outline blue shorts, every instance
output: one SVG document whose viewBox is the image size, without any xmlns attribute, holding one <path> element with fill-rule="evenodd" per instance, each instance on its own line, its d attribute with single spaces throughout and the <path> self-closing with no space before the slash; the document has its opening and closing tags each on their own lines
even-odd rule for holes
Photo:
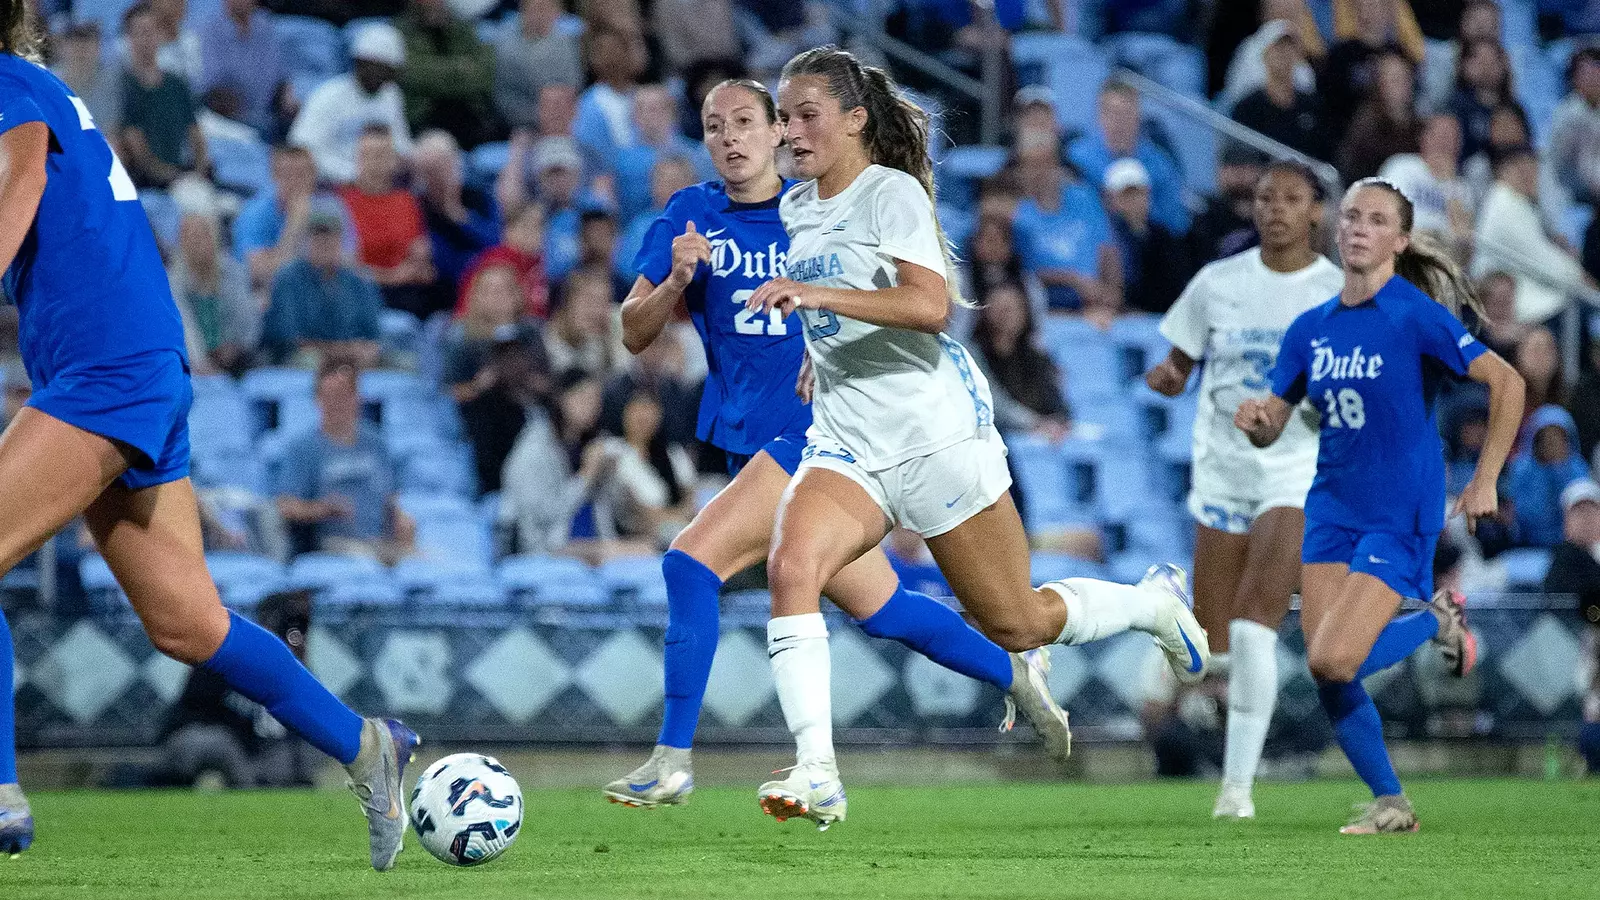
<svg viewBox="0 0 1600 900">
<path fill-rule="evenodd" d="M 1429 600 L 1433 593 L 1433 563 L 1438 534 L 1406 534 L 1358 531 L 1308 520 L 1305 526 L 1302 551 L 1303 563 L 1345 563 L 1352 572 L 1364 572 L 1380 579 L 1403 598 Z"/>
<path fill-rule="evenodd" d="M 178 352 L 162 350 L 74 367 L 56 374 L 48 383 L 36 387 L 27 405 L 76 427 L 131 447 L 138 457 L 118 480 L 132 491 L 186 478 L 190 469 L 190 451 L 187 419 L 193 396 L 188 366 Z"/>
<path fill-rule="evenodd" d="M 801 461 L 802 454 L 807 444 L 807 437 L 802 433 L 792 433 L 778 436 L 763 446 L 759 452 L 765 452 L 790 476 L 794 475 Z M 754 454 L 738 454 L 726 451 L 727 470 L 730 477 L 736 477 L 753 458 Z"/>
</svg>

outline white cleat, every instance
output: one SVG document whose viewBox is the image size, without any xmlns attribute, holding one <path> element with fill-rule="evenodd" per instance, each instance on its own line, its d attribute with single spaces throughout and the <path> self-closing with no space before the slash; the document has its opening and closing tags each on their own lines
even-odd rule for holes
<svg viewBox="0 0 1600 900">
<path fill-rule="evenodd" d="M 1048 648 L 1039 648 L 1021 653 L 1011 653 L 1013 680 L 1006 697 L 1006 714 L 999 731 L 1007 732 L 1011 730 L 1018 712 L 1031 724 L 1045 747 L 1048 756 L 1059 765 L 1065 765 L 1071 753 L 1071 734 L 1067 712 L 1058 705 L 1051 694 L 1047 680 L 1050 664 Z"/>
<path fill-rule="evenodd" d="M 1166 562 L 1152 567 L 1137 586 L 1158 592 L 1168 598 L 1168 604 L 1157 628 L 1152 635 L 1167 657 L 1169 665 L 1178 681 L 1187 684 L 1197 683 L 1204 678 L 1210 653 L 1207 635 L 1193 614 L 1193 600 L 1188 588 L 1187 573 L 1180 567 Z"/>
<path fill-rule="evenodd" d="M 627 775 L 608 784 L 602 790 L 603 795 L 611 802 L 639 808 L 653 808 L 664 805 L 679 805 L 687 800 L 694 788 L 690 750 L 657 745 L 649 759 L 642 765 Z"/>
<path fill-rule="evenodd" d="M 775 773 L 789 772 L 785 778 L 767 782 L 758 788 L 758 801 L 764 813 L 782 822 L 792 818 L 806 818 L 816 823 L 819 831 L 826 831 L 833 823 L 846 819 L 846 793 L 838 774 L 836 765 L 832 759 L 823 762 L 798 765 Z"/>
<path fill-rule="evenodd" d="M 1252 820 L 1256 817 L 1250 789 L 1224 784 L 1220 791 L 1213 810 L 1213 819 L 1240 820 Z"/>
</svg>

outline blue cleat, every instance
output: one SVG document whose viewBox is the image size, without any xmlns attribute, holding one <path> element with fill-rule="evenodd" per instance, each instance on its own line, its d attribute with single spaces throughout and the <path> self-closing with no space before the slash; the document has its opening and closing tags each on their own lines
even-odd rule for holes
<svg viewBox="0 0 1600 900">
<path fill-rule="evenodd" d="M 405 766 L 414 759 L 415 749 L 421 742 L 417 735 L 397 720 L 370 718 L 364 724 L 360 753 L 346 769 L 350 776 L 348 786 L 360 801 L 368 823 L 371 866 L 378 871 L 389 871 L 403 847 L 403 838 L 408 825 L 403 777 Z"/>
</svg>

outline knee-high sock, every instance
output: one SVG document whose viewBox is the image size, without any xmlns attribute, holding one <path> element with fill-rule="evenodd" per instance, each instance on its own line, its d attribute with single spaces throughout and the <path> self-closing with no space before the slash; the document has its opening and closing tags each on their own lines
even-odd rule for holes
<svg viewBox="0 0 1600 900">
<path fill-rule="evenodd" d="M 1277 632 L 1252 620 L 1234 619 L 1229 626 L 1231 669 L 1228 686 L 1228 708 L 1223 779 L 1226 786 L 1250 790 L 1256 775 L 1275 706 L 1278 691 Z"/>
<path fill-rule="evenodd" d="M 825 762 L 831 764 L 835 757 L 831 731 L 831 670 L 826 626 L 820 612 L 772 618 L 768 625 L 768 653 L 777 692 L 786 721 L 796 741 L 798 764 Z"/>
<path fill-rule="evenodd" d="M 8 784 L 17 782 L 15 728 L 14 719 L 15 709 L 14 686 L 14 649 L 9 627 L 3 613 L 0 611 L 0 784 Z"/>
<path fill-rule="evenodd" d="M 230 611 L 230 628 L 220 648 L 202 667 L 220 676 L 236 691 L 261 705 L 281 723 L 319 750 L 347 765 L 354 761 L 360 749 L 363 720 L 314 678 L 279 638 L 252 622 Z"/>
<path fill-rule="evenodd" d="M 951 670 L 1008 690 L 1012 680 L 1012 668 L 1009 654 L 969 625 L 958 613 L 929 596 L 910 591 L 901 584 L 884 606 L 871 616 L 857 623 L 868 636 L 895 640 Z"/>
<path fill-rule="evenodd" d="M 1356 772 L 1376 796 L 1401 794 L 1401 786 L 1384 744 L 1380 716 L 1372 700 L 1359 682 L 1330 682 L 1318 681 L 1319 700 L 1332 721 L 1337 741 Z"/>
<path fill-rule="evenodd" d="M 1395 618 L 1383 629 L 1357 674 L 1357 681 L 1397 663 L 1408 657 L 1437 633 L 1440 620 L 1429 610 L 1422 610 Z"/>
<path fill-rule="evenodd" d="M 682 551 L 671 550 L 663 557 L 662 568 L 666 583 L 668 602 L 668 623 L 664 646 L 664 714 L 658 744 L 688 750 L 692 745 L 719 637 L 718 600 L 723 583 L 709 568 Z"/>
<path fill-rule="evenodd" d="M 1157 627 L 1160 599 L 1155 592 L 1136 586 L 1085 578 L 1074 578 L 1050 584 L 1063 598 L 1067 608 L 1066 624 L 1055 643 L 1072 645 L 1085 644 L 1128 630 L 1152 631 Z"/>
</svg>

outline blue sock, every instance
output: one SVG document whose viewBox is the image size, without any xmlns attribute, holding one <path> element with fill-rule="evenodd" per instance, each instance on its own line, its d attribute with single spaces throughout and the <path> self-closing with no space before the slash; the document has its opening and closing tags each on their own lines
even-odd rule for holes
<svg viewBox="0 0 1600 900">
<path fill-rule="evenodd" d="M 230 628 L 220 648 L 202 667 L 222 677 L 235 691 L 260 704 L 283 725 L 315 747 L 344 764 L 352 762 L 359 752 L 363 720 L 316 680 L 278 637 L 234 612 L 230 612 Z"/>
<path fill-rule="evenodd" d="M 1384 745 L 1381 719 L 1373 701 L 1359 682 L 1326 682 L 1318 681 L 1318 697 L 1333 724 L 1337 742 L 1357 773 L 1376 796 L 1401 794 L 1401 786 Z"/>
<path fill-rule="evenodd" d="M 687 749 L 692 745 L 719 637 L 719 595 L 723 582 L 715 573 L 686 553 L 670 549 L 663 558 L 662 569 L 666 581 L 668 601 L 668 624 L 664 645 L 664 717 L 657 743 L 671 747 Z"/>
<path fill-rule="evenodd" d="M 1373 673 L 1389 667 L 1405 659 L 1437 633 L 1439 620 L 1429 609 L 1394 618 L 1381 632 L 1357 674 L 1358 681 Z"/>
<path fill-rule="evenodd" d="M 0 784 L 17 783 L 15 728 L 14 716 L 15 705 L 13 677 L 14 673 L 14 650 L 10 631 L 3 612 L 0 612 Z"/>
<path fill-rule="evenodd" d="M 910 591 L 901 584 L 881 609 L 858 624 L 869 636 L 895 640 L 949 669 L 1008 691 L 1012 681 L 1012 667 L 1009 654 L 972 627 L 955 611 L 926 595 Z"/>
<path fill-rule="evenodd" d="M 1586 763 L 1588 774 L 1594 776 L 1600 776 L 1600 722 L 1590 722 L 1583 725 L 1579 733 L 1578 745 Z"/>
</svg>

